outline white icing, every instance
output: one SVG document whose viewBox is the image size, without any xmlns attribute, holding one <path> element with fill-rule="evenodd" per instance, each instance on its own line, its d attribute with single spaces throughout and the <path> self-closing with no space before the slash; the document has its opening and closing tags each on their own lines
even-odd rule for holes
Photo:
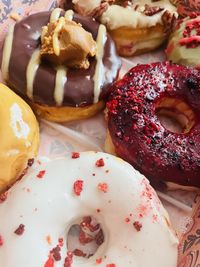
<svg viewBox="0 0 200 267">
<path fill-rule="evenodd" d="M 57 68 L 56 78 L 55 85 L 54 94 L 54 98 L 56 102 L 57 106 L 58 106 L 62 105 L 64 96 L 64 86 L 67 80 L 67 68 L 63 66 L 61 66 Z"/>
<path fill-rule="evenodd" d="M 14 26 L 11 26 L 9 29 L 7 36 L 6 36 L 3 49 L 2 64 L 1 66 L 2 76 L 5 81 L 8 80 L 9 76 L 9 65 L 12 49 L 13 38 L 14 30 Z"/>
<path fill-rule="evenodd" d="M 33 85 L 36 73 L 39 67 L 41 61 L 40 50 L 38 49 L 36 50 L 35 50 L 31 57 L 31 58 L 27 67 L 26 73 L 27 85 L 27 95 L 31 100 L 33 97 Z"/>
<path fill-rule="evenodd" d="M 99 27 L 98 34 L 96 42 L 97 42 L 97 51 L 95 56 L 96 58 L 97 63 L 96 64 L 95 73 L 93 78 L 94 82 L 94 103 L 97 103 L 99 99 L 100 91 L 104 81 L 105 72 L 103 62 L 102 62 L 104 54 L 104 46 L 106 42 L 107 38 L 106 29 L 104 25 L 100 25 Z"/>
<path fill-rule="evenodd" d="M 55 8 L 52 12 L 50 18 L 50 22 L 54 22 L 58 20 L 62 11 L 64 11 L 60 8 Z"/>
<path fill-rule="evenodd" d="M 0 206 L 0 233 L 5 243 L 0 247 L 0 266 L 7 267 L 17 266 L 24 267 L 44 266 L 48 258 L 50 250 L 58 245 L 58 238 L 62 237 L 64 241 L 61 250 L 61 260 L 54 263 L 56 267 L 63 267 L 67 251 L 67 234 L 72 224 L 82 217 L 89 215 L 95 217 L 103 229 L 105 240 L 94 255 L 88 259 L 74 256 L 72 266 L 80 267 L 97 267 L 96 260 L 102 258 L 102 262 L 98 266 L 104 267 L 112 263 L 119 267 L 145 267 L 149 266 L 158 267 L 176 267 L 177 259 L 177 239 L 166 222 L 167 215 L 156 195 L 146 179 L 130 165 L 120 159 L 105 153 L 83 152 L 78 159 L 72 159 L 70 154 L 66 158 L 48 162 L 31 169 L 28 175 L 23 178 L 8 191 L 8 198 Z M 83 180 L 83 190 L 80 196 L 75 195 L 73 190 L 74 182 L 78 179 Z M 20 237 L 14 233 L 20 224 L 25 224 L 25 231 Z M 103 182 L 108 184 L 108 191 L 104 193 L 98 189 L 98 184 Z M 143 225 L 139 233 L 133 226 L 133 221 L 138 221 Z M 102 157 L 105 163 L 105 167 L 96 167 L 95 162 Z M 40 170 L 46 171 L 42 179 L 36 178 Z M 49 234 L 51 238 L 51 245 L 45 240 Z M 142 218 L 140 215 L 143 207 L 145 211 Z M 130 222 L 125 222 L 126 217 L 130 218 Z"/>
<path fill-rule="evenodd" d="M 30 130 L 29 126 L 23 119 L 22 111 L 20 107 L 17 103 L 14 103 L 10 108 L 10 126 L 12 127 L 14 135 L 18 138 L 22 138 L 27 139 L 30 132 Z"/>
<path fill-rule="evenodd" d="M 70 22 L 73 18 L 74 13 L 73 10 L 69 10 L 65 12 L 65 19 L 70 20 Z"/>
<path fill-rule="evenodd" d="M 143 1 L 139 0 L 134 2 L 133 10 L 132 8 L 125 8 L 121 6 L 116 5 L 112 5 L 105 11 L 101 17 L 101 23 L 105 24 L 110 30 L 113 30 L 121 27 L 142 28 L 154 26 L 157 24 L 162 24 L 162 17 L 163 13 L 167 10 L 172 14 L 176 14 L 177 16 L 176 9 L 169 1 L 165 0 L 166 1 L 160 1 L 152 2 L 148 0 Z M 138 4 L 141 12 L 145 4 L 147 4 L 150 6 L 158 6 L 164 8 L 164 10 L 152 16 L 147 16 L 136 10 L 135 12 L 134 7 Z"/>
</svg>

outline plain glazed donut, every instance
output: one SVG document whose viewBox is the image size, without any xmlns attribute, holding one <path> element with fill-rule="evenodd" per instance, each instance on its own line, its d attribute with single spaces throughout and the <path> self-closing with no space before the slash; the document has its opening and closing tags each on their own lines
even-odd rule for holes
<svg viewBox="0 0 200 267">
<path fill-rule="evenodd" d="M 119 55 L 124 56 L 131 56 L 151 51 L 159 47 L 167 38 L 171 30 L 171 26 L 177 16 L 176 7 L 167 0 L 161 1 L 142 0 L 134 1 L 90 0 L 67 0 L 66 9 L 73 6 L 75 10 L 81 14 L 88 16 L 89 15 L 97 18 L 101 23 L 105 25 L 116 44 Z"/>
<path fill-rule="evenodd" d="M 0 83 L 0 134 L 1 138 L 0 141 L 0 194 L 4 191 L 16 181 L 21 175 L 27 166 L 31 164 L 36 155 L 37 155 L 39 143 L 39 129 L 37 121 L 30 107 L 18 96 L 7 87 Z"/>
<path fill-rule="evenodd" d="M 177 259 L 177 239 L 171 228 L 168 217 L 154 190 L 149 184 L 148 180 L 138 172 L 134 170 L 132 166 L 118 158 L 104 153 L 84 152 L 82 153 L 74 153 L 66 158 L 53 161 L 41 165 L 23 178 L 8 191 L 7 198 L 0 206 L 0 234 L 2 242 L 0 249 L 0 266 L 6 267 L 21 266 L 19 267 L 54 266 L 61 267 L 65 266 L 88 267 L 96 266 L 117 267 L 131 266 L 144 267 L 148 266 L 161 267 L 176 267 Z M 67 235 L 71 226 L 82 218 L 88 218 L 88 216 L 93 216 L 100 225 L 93 225 L 93 230 L 101 228 L 104 238 L 95 254 L 89 258 L 84 258 L 73 256 L 73 252 L 68 250 L 67 243 Z M 85 219 L 85 227 L 90 227 L 89 222 Z"/>
<path fill-rule="evenodd" d="M 196 70 L 173 64 L 166 62 L 135 66 L 123 78 L 113 86 L 113 90 L 107 105 L 108 109 L 108 128 L 107 151 L 110 151 L 112 143 L 115 153 L 130 163 L 148 178 L 154 181 L 169 181 L 177 184 L 191 186 L 200 186 L 200 125 L 199 117 L 200 107 L 200 73 Z M 170 130 L 158 116 L 172 118 L 180 125 L 182 129 L 174 131 Z"/>
<path fill-rule="evenodd" d="M 92 19 L 75 14 L 70 10 L 66 13 L 61 9 L 57 8 L 50 12 L 43 12 L 34 14 L 27 17 L 15 24 L 14 28 L 11 27 L 5 40 L 4 45 L 0 59 L 3 78 L 15 91 L 32 104 L 38 114 L 50 120 L 59 121 L 68 121 L 85 118 L 93 115 L 104 107 L 104 100 L 109 88 L 113 81 L 117 78 L 121 63 L 116 53 L 114 43 L 106 31 L 105 27 Z M 60 64 L 54 64 L 45 59 L 41 58 L 41 38 L 42 27 L 46 26 L 48 22 L 60 24 L 59 18 L 63 16 L 69 22 L 73 23 L 78 22 L 75 26 L 79 27 L 80 23 L 87 33 L 91 33 L 92 38 L 96 41 L 97 48 L 95 56 L 89 58 L 89 65 L 88 69 L 80 68 L 66 67 Z"/>
</svg>

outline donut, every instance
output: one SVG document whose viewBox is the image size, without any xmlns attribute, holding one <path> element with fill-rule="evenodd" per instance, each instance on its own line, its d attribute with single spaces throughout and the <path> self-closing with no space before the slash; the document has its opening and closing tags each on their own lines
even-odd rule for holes
<svg viewBox="0 0 200 267">
<path fill-rule="evenodd" d="M 161 1 L 153 1 L 149 0 L 141 1 L 140 0 L 134 1 L 108 1 L 95 0 L 97 1 L 89 0 L 74 0 L 72 1 L 67 1 L 66 8 L 74 6 L 74 9 L 78 12 L 84 15 L 90 15 L 96 17 L 101 23 L 105 25 L 116 44 L 119 55 L 124 56 L 131 56 L 141 54 L 158 48 L 167 38 L 171 30 L 171 26 L 177 16 L 176 7 L 167 0 Z"/>
<path fill-rule="evenodd" d="M 8 191 L 7 198 L 0 206 L 0 234 L 2 242 L 0 249 L 0 266 L 8 267 L 15 266 L 25 267 L 46 266 L 68 267 L 77 266 L 97 266 L 116 267 L 133 266 L 176 267 L 177 257 L 177 239 L 170 225 L 168 216 L 152 187 L 149 184 L 148 180 L 127 163 L 109 154 L 92 152 L 70 153 L 66 158 L 54 160 L 32 168 L 23 178 Z M 84 252 L 77 249 L 69 250 L 69 231 L 73 225 L 80 225 L 81 231 L 80 242 L 85 243 L 96 241 L 99 246 L 95 253 L 89 257 L 84 257 Z"/>
<path fill-rule="evenodd" d="M 182 64 L 188 66 L 197 67 L 195 68 L 200 68 L 200 59 L 198 55 L 200 55 L 200 16 L 199 16 L 192 19 L 188 17 L 181 21 L 176 27 L 173 33 L 171 34 L 166 51 L 167 58 L 173 62 L 178 64 Z"/>
<path fill-rule="evenodd" d="M 90 18 L 83 17 L 68 10 L 65 14 L 62 9 L 57 8 L 50 12 L 42 12 L 33 14 L 16 23 L 14 27 L 11 27 L 5 40 L 0 59 L 3 77 L 13 90 L 19 94 L 31 104 L 36 111 L 37 114 L 49 120 L 58 121 L 69 121 L 86 118 L 92 116 L 104 107 L 104 100 L 108 92 L 108 88 L 117 77 L 121 64 L 120 58 L 116 55 L 115 46 L 104 26 Z M 78 59 L 83 61 L 78 63 Z"/>
<path fill-rule="evenodd" d="M 177 10 L 178 14 L 182 17 L 188 17 L 186 16 L 192 17 L 196 15 L 200 16 L 200 2 L 197 0 L 171 0 L 171 2 L 177 6 Z"/>
<path fill-rule="evenodd" d="M 157 182 L 171 182 L 180 185 L 194 186 L 200 187 L 200 123 L 199 119 L 200 105 L 200 74 L 198 70 L 166 62 L 161 63 L 156 63 L 139 65 L 131 69 L 123 78 L 113 86 L 111 95 L 107 105 L 108 136 L 106 144 L 106 151 L 112 151 L 130 163 L 156 185 Z M 175 123 L 176 128 L 172 127 L 167 121 Z"/>
<path fill-rule="evenodd" d="M 39 131 L 38 124 L 34 115 L 32 111 L 28 105 L 18 96 L 7 87 L 0 82 L 0 117 L 1 115 L 0 130 L 1 139 L 0 146 L 0 193 L 4 192 L 4 191 L 16 181 L 27 167 L 31 164 L 38 151 L 39 141 Z M 1 203 L 1 197 L 0 200 Z"/>
</svg>

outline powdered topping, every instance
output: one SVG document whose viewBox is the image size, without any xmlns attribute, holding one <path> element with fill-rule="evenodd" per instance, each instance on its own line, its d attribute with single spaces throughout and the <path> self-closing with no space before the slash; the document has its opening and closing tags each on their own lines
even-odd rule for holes
<svg viewBox="0 0 200 267">
<path fill-rule="evenodd" d="M 179 44 L 182 46 L 186 46 L 188 48 L 195 48 L 199 46 L 200 44 L 200 19 L 196 19 L 187 22 L 185 28 L 183 32 L 183 37 L 184 38 L 180 39 Z"/>
<path fill-rule="evenodd" d="M 173 0 L 177 6 L 177 10 L 180 16 L 185 17 L 189 16 L 192 17 L 198 15 L 199 17 L 200 13 L 200 2 L 195 0 Z"/>
<path fill-rule="evenodd" d="M 60 253 L 61 249 L 59 245 L 58 245 L 50 251 L 50 255 L 51 253 L 55 261 L 60 261 L 61 259 L 61 254 Z"/>
<path fill-rule="evenodd" d="M 44 267 L 54 267 L 54 260 L 52 255 L 50 254 L 47 260 L 44 265 Z"/>
<path fill-rule="evenodd" d="M 94 239 L 94 238 L 85 232 L 81 229 L 80 231 L 79 238 L 80 243 L 83 244 L 91 243 Z"/>
<path fill-rule="evenodd" d="M 59 245 L 61 248 L 64 244 L 64 239 L 60 237 L 58 240 Z"/>
<path fill-rule="evenodd" d="M 103 192 L 106 193 L 107 193 L 108 189 L 108 184 L 106 183 L 99 183 L 98 185 L 98 189 Z"/>
<path fill-rule="evenodd" d="M 84 181 L 82 180 L 76 180 L 74 183 L 73 190 L 74 188 L 74 193 L 78 196 L 80 196 L 81 192 L 82 192 L 83 188 Z"/>
<path fill-rule="evenodd" d="M 3 238 L 0 234 L 0 247 L 3 246 L 4 240 L 3 242 Z"/>
<path fill-rule="evenodd" d="M 80 153 L 76 152 L 72 152 L 72 159 L 76 159 L 80 157 Z"/>
<path fill-rule="evenodd" d="M 96 259 L 96 264 L 101 264 L 102 262 L 102 258 L 98 258 L 100 259 Z"/>
<path fill-rule="evenodd" d="M 134 228 L 135 226 L 136 231 L 140 232 L 139 231 L 141 230 L 142 226 L 142 225 L 139 221 L 135 221 L 133 224 Z"/>
<path fill-rule="evenodd" d="M 21 224 L 20 224 L 16 230 L 13 232 L 17 235 L 22 235 L 24 233 L 25 229 L 25 225 Z"/>
<path fill-rule="evenodd" d="M 67 255 L 65 259 L 64 266 L 65 267 L 71 267 L 73 262 L 73 254 L 71 252 L 67 252 Z"/>
<path fill-rule="evenodd" d="M 145 9 L 143 13 L 147 16 L 152 16 L 164 10 L 165 9 L 158 6 L 150 6 L 146 4 L 145 5 Z"/>
<path fill-rule="evenodd" d="M 199 57 L 195 56 L 200 53 L 200 16 L 197 17 L 193 19 L 192 19 L 188 17 L 182 20 L 180 20 L 170 37 L 169 43 L 166 52 L 168 59 L 176 63 L 184 65 L 189 66 L 195 67 L 199 65 L 200 61 Z"/>
<path fill-rule="evenodd" d="M 96 161 L 96 166 L 99 167 L 103 167 L 105 164 L 103 158 L 100 158 L 100 159 Z"/>
<path fill-rule="evenodd" d="M 37 178 L 41 178 L 39 179 L 43 178 L 46 172 L 45 170 L 41 170 L 37 175 Z"/>
</svg>

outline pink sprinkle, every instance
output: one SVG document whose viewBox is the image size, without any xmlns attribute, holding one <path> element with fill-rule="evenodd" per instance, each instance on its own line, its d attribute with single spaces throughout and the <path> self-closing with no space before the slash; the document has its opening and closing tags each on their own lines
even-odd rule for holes
<svg viewBox="0 0 200 267">
<path fill-rule="evenodd" d="M 96 161 L 96 166 L 99 167 L 103 167 L 105 164 L 103 158 L 100 158 L 100 159 Z"/>
<path fill-rule="evenodd" d="M 108 184 L 106 183 L 99 183 L 98 185 L 98 189 L 103 192 L 106 193 L 108 190 Z"/>
<path fill-rule="evenodd" d="M 19 226 L 14 232 L 16 235 L 22 235 L 23 234 L 25 229 L 25 225 L 21 224 Z"/>
<path fill-rule="evenodd" d="M 4 244 L 3 239 L 3 238 L 0 234 L 0 247 L 3 246 L 3 242 Z"/>
<path fill-rule="evenodd" d="M 74 190 L 74 192 L 77 196 L 81 196 L 80 195 L 83 189 L 83 180 L 78 180 L 74 182 L 74 188 L 73 186 Z"/>
<path fill-rule="evenodd" d="M 37 175 L 37 177 L 41 179 L 41 177 L 42 179 L 45 174 L 47 172 L 44 170 L 40 171 Z"/>
<path fill-rule="evenodd" d="M 80 157 L 80 153 L 76 152 L 72 152 L 72 159 L 76 159 Z"/>
</svg>

